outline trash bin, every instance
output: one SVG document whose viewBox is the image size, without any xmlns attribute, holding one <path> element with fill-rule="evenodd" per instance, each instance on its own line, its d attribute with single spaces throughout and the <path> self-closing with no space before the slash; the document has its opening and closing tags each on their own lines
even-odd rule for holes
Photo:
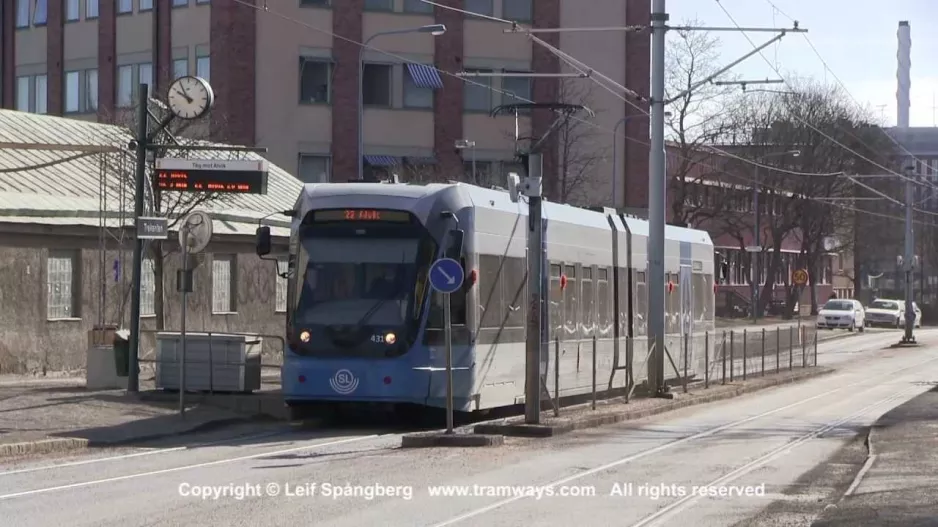
<svg viewBox="0 0 938 527">
<path fill-rule="evenodd" d="M 129 374 L 129 331 L 125 330 L 115 331 L 113 345 L 116 374 L 119 377 L 127 377 Z"/>
</svg>

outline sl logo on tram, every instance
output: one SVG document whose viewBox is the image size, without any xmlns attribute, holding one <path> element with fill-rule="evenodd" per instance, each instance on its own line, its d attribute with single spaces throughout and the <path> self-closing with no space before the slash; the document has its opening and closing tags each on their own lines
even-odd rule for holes
<svg viewBox="0 0 938 527">
<path fill-rule="evenodd" d="M 337 371 L 329 381 L 330 387 L 336 392 L 342 395 L 347 395 L 353 393 L 357 388 L 359 384 L 359 379 L 354 376 L 348 369 L 342 369 Z"/>
</svg>

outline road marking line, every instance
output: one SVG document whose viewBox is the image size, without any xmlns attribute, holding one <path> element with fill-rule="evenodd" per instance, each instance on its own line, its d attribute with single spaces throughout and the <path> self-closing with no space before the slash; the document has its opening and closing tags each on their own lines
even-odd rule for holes
<svg viewBox="0 0 938 527">
<path fill-rule="evenodd" d="M 234 442 L 253 440 L 280 434 L 282 432 L 267 432 L 269 433 L 258 434 L 235 438 L 229 438 L 185 446 L 166 448 L 147 448 L 142 451 L 122 455 L 105 457 L 58 464 L 54 464 L 0 472 L 0 477 L 11 475 L 70 467 L 102 462 L 120 460 L 151 455 L 162 454 L 216 445 L 227 442 L 236 443 Z"/>
<path fill-rule="evenodd" d="M 777 458 L 781 457 L 798 447 L 809 442 L 819 436 L 836 428 L 840 425 L 864 414 L 872 409 L 890 402 L 902 399 L 917 390 L 913 388 L 898 393 L 894 393 L 869 405 L 850 415 L 827 424 L 799 437 L 728 473 L 704 485 L 706 487 L 713 487 L 726 484 L 746 475 Z M 700 495 L 689 495 L 678 500 L 636 523 L 631 527 L 640 527 L 648 525 L 658 525 L 662 521 L 684 510 L 705 497 Z"/>
<path fill-rule="evenodd" d="M 224 464 L 299 451 L 344 444 L 378 438 L 382 435 L 375 434 L 373 435 L 349 438 L 322 443 L 308 445 L 232 458 L 177 467 L 96 480 L 76 483 L 1 495 L 0 500 L 46 493 L 101 484 L 175 472 Z"/>
<path fill-rule="evenodd" d="M 783 411 L 855 386 L 868 382 L 868 377 L 864 379 L 802 400 L 785 406 L 694 434 L 626 457 L 546 484 L 542 487 L 553 487 L 560 486 L 609 469 L 614 468 L 695 440 L 713 435 L 718 433 Z M 523 495 L 505 499 L 434 525 L 431 527 L 445 527 L 485 513 L 526 498 L 528 496 Z M 926 364 L 938 360 L 937 356 L 924 361 L 886 373 L 881 377 L 889 377 L 900 372 L 921 367 Z"/>
</svg>

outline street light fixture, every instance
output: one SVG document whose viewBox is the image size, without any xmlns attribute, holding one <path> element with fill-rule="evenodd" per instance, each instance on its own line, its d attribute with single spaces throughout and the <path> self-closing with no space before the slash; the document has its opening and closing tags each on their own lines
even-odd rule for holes
<svg viewBox="0 0 938 527">
<path fill-rule="evenodd" d="M 384 31 L 376 33 L 367 39 L 362 46 L 360 50 L 359 63 L 359 87 L 358 124 L 358 176 L 359 180 L 363 180 L 363 159 L 364 155 L 363 148 L 363 114 L 364 107 L 363 98 L 364 54 L 365 50 L 369 48 L 369 43 L 374 39 L 381 36 L 400 34 L 421 33 L 427 33 L 435 37 L 445 34 L 447 27 L 443 24 L 431 24 L 414 28 Z"/>
<path fill-rule="evenodd" d="M 456 141 L 455 142 L 454 147 L 459 150 L 471 149 L 472 177 L 473 184 L 477 184 L 476 159 L 475 150 L 476 142 L 471 140 L 465 139 L 461 139 Z"/>
<path fill-rule="evenodd" d="M 751 248 L 751 252 L 754 256 L 754 260 L 751 271 L 751 304 L 753 321 L 757 322 L 759 311 L 759 279 L 761 276 L 761 233 L 759 203 L 759 166 L 755 165 L 753 192 L 754 236 L 754 244 Z M 756 159 L 756 163 L 762 161 L 768 158 L 790 156 L 797 158 L 801 155 L 801 150 L 791 150 L 789 151 L 772 153 L 761 156 Z"/>
</svg>

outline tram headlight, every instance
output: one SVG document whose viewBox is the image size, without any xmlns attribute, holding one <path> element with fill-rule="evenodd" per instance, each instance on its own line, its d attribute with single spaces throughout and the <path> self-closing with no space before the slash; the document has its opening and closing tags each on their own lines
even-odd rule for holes
<svg viewBox="0 0 938 527">
<path fill-rule="evenodd" d="M 299 335 L 300 341 L 304 343 L 308 343 L 310 341 L 311 335 L 309 331 L 307 330 L 302 330 Z"/>
<path fill-rule="evenodd" d="M 396 335 L 392 332 L 390 332 L 385 335 L 384 341 L 385 339 L 386 344 L 393 345 L 396 341 Z"/>
</svg>

